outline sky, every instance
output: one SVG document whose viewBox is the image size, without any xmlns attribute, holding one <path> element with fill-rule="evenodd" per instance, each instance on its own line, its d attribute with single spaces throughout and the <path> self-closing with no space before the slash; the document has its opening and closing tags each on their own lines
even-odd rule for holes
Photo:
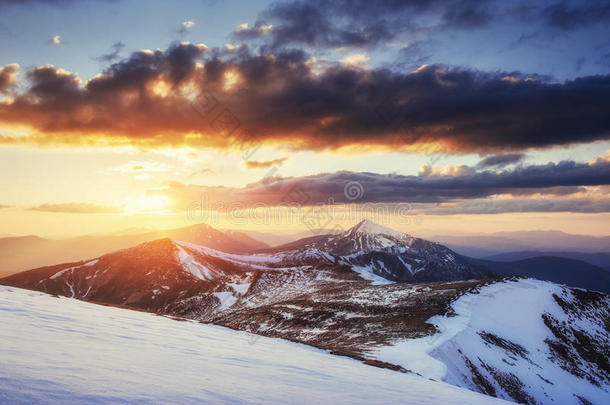
<svg viewBox="0 0 610 405">
<path fill-rule="evenodd" d="M 520 1 L 466 0 L 384 1 L 342 0 L 320 1 L 138 1 L 0 0 L 0 235 L 64 236 L 116 232 L 132 228 L 169 228 L 204 222 L 220 228 L 281 230 L 347 227 L 364 216 L 408 233 L 491 233 L 499 231 L 555 229 L 572 233 L 608 235 L 610 209 L 610 1 Z"/>
</svg>

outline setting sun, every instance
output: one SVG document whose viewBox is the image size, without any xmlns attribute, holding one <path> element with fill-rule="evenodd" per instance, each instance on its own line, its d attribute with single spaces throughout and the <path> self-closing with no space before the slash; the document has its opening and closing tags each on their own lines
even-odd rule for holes
<svg viewBox="0 0 610 405">
<path fill-rule="evenodd" d="M 165 196 L 140 196 L 132 198 L 128 198 L 125 203 L 124 214 L 126 215 L 149 214 L 162 214 L 167 213 L 166 208 L 170 205 L 171 199 Z"/>
</svg>

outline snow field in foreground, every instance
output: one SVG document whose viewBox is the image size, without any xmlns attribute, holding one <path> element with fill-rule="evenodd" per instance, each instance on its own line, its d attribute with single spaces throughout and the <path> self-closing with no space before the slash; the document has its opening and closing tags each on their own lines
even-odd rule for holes
<svg viewBox="0 0 610 405">
<path fill-rule="evenodd" d="M 504 403 L 499 400 L 443 383 L 366 365 L 351 359 L 331 355 L 307 346 L 270 338 L 252 339 L 250 334 L 215 326 L 186 321 L 182 322 L 151 314 L 97 305 L 0 285 L 0 403 L 22 404 L 143 403 L 168 403 L 183 404 L 208 402 L 232 404 L 239 403 L 321 403 L 344 404 L 350 403 L 455 404 L 481 404 Z"/>
</svg>

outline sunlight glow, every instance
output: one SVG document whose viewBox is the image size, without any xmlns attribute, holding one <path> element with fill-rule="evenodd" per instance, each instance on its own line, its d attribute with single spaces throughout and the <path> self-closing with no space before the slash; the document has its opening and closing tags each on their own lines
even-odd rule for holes
<svg viewBox="0 0 610 405">
<path fill-rule="evenodd" d="M 148 214 L 162 214 L 167 212 L 166 208 L 168 207 L 171 201 L 170 197 L 157 195 L 159 196 L 140 196 L 127 199 L 124 210 L 125 215 Z"/>
<path fill-rule="evenodd" d="M 238 72 L 232 70 L 230 71 L 225 72 L 224 77 L 224 90 L 228 91 L 230 90 L 240 81 L 240 77 Z"/>
<path fill-rule="evenodd" d="M 153 84 L 152 89 L 153 93 L 158 96 L 163 98 L 167 97 L 171 89 L 171 88 L 168 83 L 167 83 L 163 80 L 159 80 Z"/>
</svg>

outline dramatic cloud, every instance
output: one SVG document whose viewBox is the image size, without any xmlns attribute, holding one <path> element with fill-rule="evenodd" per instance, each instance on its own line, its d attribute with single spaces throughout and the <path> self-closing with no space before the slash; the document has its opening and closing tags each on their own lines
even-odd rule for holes
<svg viewBox="0 0 610 405">
<path fill-rule="evenodd" d="M 288 158 L 286 157 L 282 157 L 284 158 L 272 159 L 274 160 L 260 161 L 253 161 L 251 160 L 245 161 L 245 166 L 250 169 L 271 168 L 269 167 L 282 165 Z"/>
<path fill-rule="evenodd" d="M 309 206 L 319 204 L 407 203 L 429 203 L 440 204 L 479 199 L 494 196 L 514 197 L 533 196 L 528 200 L 531 208 L 535 198 L 543 202 L 536 202 L 538 207 L 554 205 L 554 210 L 564 210 L 567 205 L 558 196 L 586 194 L 586 186 L 601 186 L 610 185 L 610 162 L 587 164 L 566 161 L 556 164 L 520 167 L 513 170 L 497 172 L 487 171 L 453 175 L 442 175 L 408 176 L 393 174 L 386 174 L 345 172 L 327 173 L 303 177 L 267 178 L 242 188 L 214 187 L 187 185 L 177 183 L 171 184 L 169 189 L 150 192 L 170 197 L 176 204 L 175 209 L 184 210 L 200 202 L 212 208 L 272 206 Z M 552 202 L 544 202 L 540 196 L 553 196 Z M 521 201 L 513 198 L 506 201 Z M 482 203 L 472 206 L 480 208 Z M 522 207 L 529 206 L 523 202 Z"/>
<path fill-rule="evenodd" d="M 548 1 L 514 5 L 505 2 L 490 0 L 459 1 L 455 0 L 405 0 L 401 1 L 387 0 L 374 1 L 358 0 L 298 0 L 275 2 L 260 16 L 274 25 L 270 34 L 270 44 L 274 47 L 293 45 L 305 45 L 313 47 L 354 47 L 375 46 L 408 34 L 414 35 L 418 33 L 451 29 L 470 30 L 489 26 L 492 21 L 506 19 L 526 19 L 537 26 L 568 30 L 607 21 L 610 16 L 610 4 L 606 1 Z M 245 39 L 259 38 L 268 32 L 246 27 L 234 33 L 238 38 Z M 255 27 L 267 25 L 259 21 Z"/>
<path fill-rule="evenodd" d="M 550 82 L 547 78 L 500 72 L 492 73 L 439 66 L 425 66 L 407 75 L 386 70 L 362 69 L 334 64 L 319 72 L 305 52 L 292 50 L 273 54 L 252 55 L 247 48 L 228 54 L 217 49 L 210 51 L 204 46 L 181 42 L 164 51 L 139 51 L 83 84 L 75 75 L 52 66 L 39 67 L 27 73 L 31 88 L 15 97 L 13 104 L 0 104 L 0 118 L 3 122 L 29 125 L 34 129 L 31 137 L 0 138 L 0 143 L 83 144 L 99 142 L 153 147 L 161 145 L 182 145 L 235 148 L 258 143 L 287 144 L 294 148 L 318 150 L 358 146 L 381 146 L 399 150 L 466 152 L 504 152 L 610 139 L 610 75 L 585 77 L 562 83 Z"/>
<path fill-rule="evenodd" d="M 31 86 L 26 93 L 16 96 L 12 104 L 0 104 L 0 117 L 5 122 L 23 123 L 31 126 L 36 134 L 33 139 L 19 139 L 18 142 L 80 144 L 97 142 L 122 143 L 149 143 L 153 145 L 181 143 L 181 139 L 172 137 L 178 135 L 182 137 L 201 126 L 201 120 L 191 107 L 193 91 L 199 92 L 199 84 L 186 81 L 197 70 L 197 61 L 207 50 L 206 46 L 183 43 L 169 48 L 166 52 L 146 50 L 134 53 L 129 59 L 115 64 L 83 85 L 80 78 L 69 72 L 50 65 L 38 67 L 26 74 Z M 166 131 L 170 133 L 165 137 L 160 134 Z"/>
<path fill-rule="evenodd" d="M 477 168 L 484 168 L 495 167 L 502 168 L 511 164 L 518 163 L 525 159 L 526 155 L 524 154 L 515 153 L 511 154 L 505 154 L 489 156 L 483 159 L 477 164 Z"/>
<path fill-rule="evenodd" d="M 111 214 L 122 213 L 121 209 L 114 207 L 109 207 L 95 204 L 85 203 L 64 203 L 60 204 L 45 204 L 30 208 L 30 210 L 45 212 L 62 213 L 94 214 Z"/>
<path fill-rule="evenodd" d="M 6 94 L 14 88 L 16 84 L 16 79 L 20 68 L 18 64 L 12 63 L 0 68 L 0 94 Z"/>
</svg>

